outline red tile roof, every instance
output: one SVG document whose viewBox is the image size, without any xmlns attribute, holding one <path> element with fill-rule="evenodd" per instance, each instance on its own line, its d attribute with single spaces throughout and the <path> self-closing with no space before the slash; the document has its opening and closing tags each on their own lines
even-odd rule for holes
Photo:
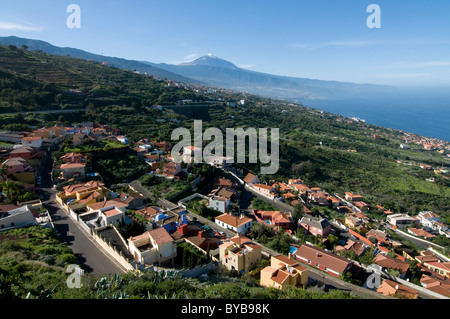
<svg viewBox="0 0 450 319">
<path fill-rule="evenodd" d="M 253 220 L 245 216 L 241 217 L 243 218 L 236 216 L 227 214 L 223 214 L 217 217 L 216 218 L 216 219 L 229 225 L 234 227 L 238 227 L 252 221 Z"/>
<path fill-rule="evenodd" d="M 274 187 L 272 186 L 266 185 L 264 184 L 254 184 L 254 187 L 261 188 L 268 190 L 270 190 Z"/>
<path fill-rule="evenodd" d="M 374 263 L 384 268 L 397 270 L 401 273 L 404 274 L 409 268 L 409 263 L 400 260 L 396 258 L 393 258 L 379 254 L 374 258 Z"/>
<path fill-rule="evenodd" d="M 244 182 L 247 183 L 251 183 L 252 181 L 256 176 L 250 173 L 244 178 Z"/>
<path fill-rule="evenodd" d="M 303 244 L 293 255 L 300 260 L 302 259 L 310 260 L 312 265 L 318 264 L 331 270 L 335 271 L 339 273 L 344 273 L 349 266 L 353 262 L 349 260 L 326 251 L 307 244 Z"/>
<path fill-rule="evenodd" d="M 99 209 L 108 207 L 113 206 L 119 208 L 128 206 L 127 205 L 126 203 L 122 203 L 121 201 L 116 199 L 112 199 L 112 200 L 98 202 L 93 204 L 87 205 L 87 207 L 93 210 L 99 210 Z"/>
<path fill-rule="evenodd" d="M 154 240 L 158 245 L 161 245 L 172 242 L 174 241 L 172 237 L 170 235 L 164 228 L 160 227 L 161 228 L 158 228 L 148 232 L 149 234 Z"/>
</svg>

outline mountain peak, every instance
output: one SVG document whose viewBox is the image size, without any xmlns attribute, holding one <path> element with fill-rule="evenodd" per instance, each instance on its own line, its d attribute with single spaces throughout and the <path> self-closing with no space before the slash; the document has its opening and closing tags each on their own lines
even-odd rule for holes
<svg viewBox="0 0 450 319">
<path fill-rule="evenodd" d="M 200 65 L 213 67 L 217 67 L 233 69 L 237 69 L 239 68 L 232 63 L 215 56 L 211 53 L 208 54 L 197 59 L 191 62 L 183 63 L 179 65 L 182 66 L 196 66 Z"/>
</svg>

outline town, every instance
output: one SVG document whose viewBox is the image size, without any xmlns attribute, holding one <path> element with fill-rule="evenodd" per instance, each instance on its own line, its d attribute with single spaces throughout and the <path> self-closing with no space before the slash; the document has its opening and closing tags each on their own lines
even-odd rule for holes
<svg viewBox="0 0 450 319">
<path fill-rule="evenodd" d="M 1 132 L 2 182 L 3 203 L 0 207 L 0 232 L 32 225 L 53 229 L 59 221 L 49 211 L 48 206 L 56 205 L 60 217 L 65 216 L 125 273 L 137 271 L 175 271 L 186 277 L 206 277 L 214 271 L 225 271 L 231 276 L 249 276 L 261 286 L 282 289 L 289 287 L 329 289 L 347 287 L 355 294 L 374 298 L 391 297 L 414 299 L 421 298 L 450 298 L 450 261 L 447 248 L 435 242 L 435 238 L 450 238 L 450 230 L 440 216 L 431 211 L 422 211 L 414 215 L 392 211 L 349 189 L 343 194 L 331 193 L 314 185 L 305 184 L 301 176 L 285 180 L 266 180 L 255 172 L 246 171 L 229 163 L 226 157 L 210 157 L 202 164 L 188 165 L 175 162 L 171 154 L 173 141 L 142 139 L 133 143 L 118 130 L 92 122 L 35 129 L 32 133 Z M 77 152 L 84 145 L 101 145 L 95 156 L 113 157 L 117 154 L 129 154 L 145 163 L 140 177 L 117 184 L 105 183 L 105 173 L 99 172 L 93 164 L 92 153 Z M 193 156 L 197 148 L 184 146 L 180 151 L 180 158 Z M 371 273 L 380 277 L 380 284 L 376 286 L 368 284 Z M 407 143 L 420 142 L 405 136 Z M 103 167 L 102 172 L 112 168 Z"/>
</svg>

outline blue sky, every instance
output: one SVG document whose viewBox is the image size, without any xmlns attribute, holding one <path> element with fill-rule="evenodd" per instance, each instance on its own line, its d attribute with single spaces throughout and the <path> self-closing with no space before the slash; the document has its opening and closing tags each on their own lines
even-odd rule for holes
<svg viewBox="0 0 450 319">
<path fill-rule="evenodd" d="M 322 0 L 313 1 L 291 0 L 270 1 L 262 0 L 236 0 L 218 1 L 214 0 L 128 1 L 41 0 L 37 1 L 5 0 L 1 3 L 0 18 L 0 36 L 12 35 L 47 41 L 55 45 L 73 47 L 100 54 L 153 62 L 180 63 L 211 53 L 244 68 L 256 71 L 281 75 L 361 83 L 372 83 L 402 86 L 450 86 L 450 1 L 444 0 L 440 1 Z M 81 7 L 81 29 L 70 29 L 66 27 L 67 6 L 73 3 Z M 381 29 L 368 29 L 366 22 L 369 15 L 366 11 L 367 6 L 374 3 L 381 7 Z"/>
</svg>

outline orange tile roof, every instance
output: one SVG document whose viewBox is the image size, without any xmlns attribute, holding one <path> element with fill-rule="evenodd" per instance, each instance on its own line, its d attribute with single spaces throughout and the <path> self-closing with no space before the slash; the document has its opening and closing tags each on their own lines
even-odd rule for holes
<svg viewBox="0 0 450 319">
<path fill-rule="evenodd" d="M 268 190 L 270 190 L 274 187 L 272 186 L 271 186 L 263 184 L 254 184 L 254 186 L 258 188 L 262 188 Z"/>
<path fill-rule="evenodd" d="M 175 241 L 173 239 L 167 231 L 162 227 L 161 227 L 159 228 L 158 228 L 148 232 L 150 236 L 151 236 L 158 245 L 161 245 Z"/>
<path fill-rule="evenodd" d="M 120 211 L 115 208 L 113 208 L 102 212 L 105 216 L 110 217 L 122 214 L 124 213 Z"/>
<path fill-rule="evenodd" d="M 234 227 L 238 227 L 252 221 L 253 220 L 245 216 L 242 217 L 244 218 L 241 218 L 237 216 L 232 216 L 228 214 L 223 214 L 217 217 L 216 218 L 216 219 L 225 223 L 229 225 Z"/>
<path fill-rule="evenodd" d="M 230 242 L 231 241 L 239 245 L 242 245 L 250 241 L 250 239 L 244 236 L 235 236 L 231 238 L 230 237 Z"/>
<path fill-rule="evenodd" d="M 99 210 L 99 209 L 108 207 L 113 206 L 118 208 L 125 207 L 128 205 L 124 203 L 119 200 L 115 199 L 113 199 L 111 200 L 98 202 L 93 204 L 87 205 L 87 207 L 93 210 Z"/>
<path fill-rule="evenodd" d="M 86 167 L 86 164 L 82 163 L 67 163 L 69 164 L 64 164 L 60 166 L 60 169 L 64 170 L 65 169 L 78 168 L 82 168 Z"/>
<path fill-rule="evenodd" d="M 250 183 L 256 176 L 250 173 L 244 178 L 244 182 L 246 183 Z"/>
</svg>

